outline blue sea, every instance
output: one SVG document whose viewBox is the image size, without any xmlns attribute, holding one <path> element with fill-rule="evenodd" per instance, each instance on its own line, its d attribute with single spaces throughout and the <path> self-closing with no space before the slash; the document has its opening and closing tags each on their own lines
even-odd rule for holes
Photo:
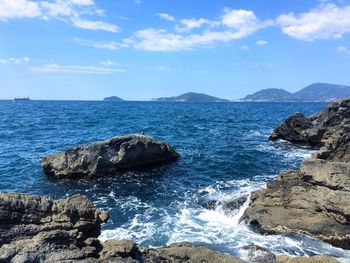
<svg viewBox="0 0 350 263">
<path fill-rule="evenodd" d="M 267 138 L 274 127 L 290 114 L 298 111 L 309 115 L 325 107 L 323 103 L 178 103 L 156 102 L 102 102 L 64 101 L 0 101 L 0 191 L 8 192 L 13 191 L 33 194 L 48 195 L 54 198 L 62 198 L 78 194 L 86 195 L 99 207 L 110 212 L 110 219 L 102 228 L 101 240 L 112 239 L 133 239 L 142 246 L 157 247 L 184 241 L 200 244 L 205 244 L 216 250 L 241 257 L 245 256 L 243 247 L 252 243 L 265 247 L 278 254 L 302 255 L 324 254 L 345 260 L 350 257 L 349 252 L 307 237 L 284 235 L 272 235 L 266 236 L 255 233 L 239 219 L 248 205 L 250 192 L 265 186 L 268 181 L 274 180 L 281 171 L 296 169 L 302 160 L 311 156 L 312 150 L 305 148 L 300 148 L 285 142 L 269 142 Z M 70 181 L 57 181 L 46 177 L 40 166 L 40 159 L 46 155 L 55 153 L 77 145 L 107 138 L 117 135 L 140 133 L 142 129 L 149 135 L 172 144 L 182 157 L 178 162 L 145 172 L 129 173 L 122 177 L 114 176 L 92 180 Z M 248 199 L 241 207 L 228 211 L 219 206 L 214 210 L 203 209 L 203 203 L 212 200 L 227 202 L 246 195 Z"/>
</svg>

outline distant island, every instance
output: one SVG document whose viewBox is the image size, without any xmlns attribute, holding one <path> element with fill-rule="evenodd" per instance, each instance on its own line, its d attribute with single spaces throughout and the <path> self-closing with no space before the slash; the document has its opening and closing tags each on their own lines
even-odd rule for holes
<svg viewBox="0 0 350 263">
<path fill-rule="evenodd" d="M 264 89 L 246 97 L 240 100 L 242 101 L 248 101 L 271 102 L 326 102 L 334 100 L 343 98 L 350 97 L 350 86 L 330 84 L 324 83 L 316 83 L 306 87 L 299 91 L 294 93 L 291 93 L 283 89 Z"/>
<path fill-rule="evenodd" d="M 200 93 L 188 92 L 189 93 L 185 93 L 179 96 L 173 97 L 165 97 L 153 99 L 153 101 L 173 102 L 226 102 L 229 100 L 222 99 L 212 96 L 205 94 Z"/>
<path fill-rule="evenodd" d="M 105 101 L 115 101 L 119 102 L 124 101 L 124 100 L 116 96 L 109 96 L 111 97 L 107 97 L 102 100 Z"/>
</svg>

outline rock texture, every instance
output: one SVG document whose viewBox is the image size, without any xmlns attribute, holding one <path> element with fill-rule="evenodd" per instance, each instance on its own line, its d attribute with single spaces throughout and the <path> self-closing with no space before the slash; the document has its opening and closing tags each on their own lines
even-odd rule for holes
<svg viewBox="0 0 350 263">
<path fill-rule="evenodd" d="M 258 231 L 269 234 L 280 233 L 293 233 L 309 235 L 341 248 L 350 249 L 350 133 L 349 126 L 350 100 L 346 99 L 332 104 L 324 110 L 310 118 L 306 118 L 299 114 L 289 117 L 283 124 L 276 128 L 271 137 L 281 136 L 285 139 L 300 144 L 315 145 L 322 146 L 318 152 L 313 155 L 313 159 L 305 161 L 301 164 L 300 170 L 288 172 L 279 176 L 277 181 L 267 184 L 266 189 L 262 189 L 252 193 L 250 206 L 245 212 L 243 219 L 250 223 Z M 318 134 L 315 138 L 310 134 Z"/>
<path fill-rule="evenodd" d="M 94 258 L 98 256 L 99 247 L 99 243 L 97 239 L 100 233 L 100 224 L 108 219 L 108 214 L 98 209 L 94 208 L 93 204 L 85 197 L 81 196 L 75 196 L 67 199 L 54 201 L 51 198 L 13 193 L 0 193 L 0 262 L 69 262 L 69 260 L 81 260 L 87 258 Z"/>
<path fill-rule="evenodd" d="M 246 262 L 232 256 L 216 252 L 203 246 L 197 246 L 187 243 L 180 243 L 158 249 L 138 247 L 135 242 L 128 240 L 110 240 L 103 243 L 97 239 L 100 233 L 100 225 L 108 219 L 108 214 L 100 209 L 96 209 L 90 201 L 84 196 L 74 196 L 66 199 L 54 200 L 48 197 L 11 193 L 0 193 L 0 263 L 38 263 L 67 262 L 108 263 L 112 262 L 121 263 L 202 263 L 241 263 Z M 300 258 L 300 261 L 287 261 L 291 258 L 285 257 L 281 259 L 265 249 L 253 245 L 250 249 L 250 262 L 278 263 L 291 262 L 309 263 L 316 262 L 337 262 L 330 259 L 322 261 L 311 261 L 307 258 Z M 269 261 L 256 261 L 264 259 Z"/>
<path fill-rule="evenodd" d="M 335 133 L 335 129 L 349 129 L 350 115 L 350 99 L 346 99 L 334 102 L 318 113 L 309 117 L 305 117 L 302 113 L 296 113 L 289 117 L 280 125 L 275 128 L 270 136 L 270 140 L 277 140 L 282 139 L 296 144 L 314 147 L 321 147 L 325 144 L 329 136 Z"/>
<path fill-rule="evenodd" d="M 48 156 L 41 160 L 41 164 L 47 176 L 53 176 L 60 179 L 67 178 L 86 178 L 107 175 L 112 175 L 122 171 L 149 167 L 166 163 L 179 159 L 179 154 L 168 144 L 164 142 L 158 141 L 150 137 L 141 135 L 131 135 L 127 136 L 118 136 L 107 140 L 79 146 L 68 150 L 64 152 Z"/>
<path fill-rule="evenodd" d="M 169 247 L 158 249 L 150 249 L 138 248 L 134 242 L 129 240 L 110 240 L 103 243 L 97 239 L 100 233 L 100 224 L 108 219 L 108 214 L 100 209 L 96 209 L 90 201 L 84 196 L 74 196 L 70 198 L 55 201 L 48 197 L 11 193 L 0 193 L 0 262 L 12 263 L 61 262 L 145 262 L 152 263 L 181 262 L 239 263 L 243 261 L 228 255 L 221 254 L 204 247 L 199 247 L 189 244 L 175 244 Z"/>
<path fill-rule="evenodd" d="M 293 257 L 281 255 L 275 255 L 265 248 L 252 244 L 243 248 L 247 254 L 247 258 L 248 262 L 253 263 L 337 263 L 338 261 L 332 258 L 325 256 L 298 257 Z"/>
</svg>

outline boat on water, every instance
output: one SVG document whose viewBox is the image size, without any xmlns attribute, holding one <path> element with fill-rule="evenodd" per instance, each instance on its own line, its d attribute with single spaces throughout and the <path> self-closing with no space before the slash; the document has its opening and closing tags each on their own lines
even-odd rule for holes
<svg viewBox="0 0 350 263">
<path fill-rule="evenodd" d="M 17 97 L 13 99 L 16 101 L 22 101 L 24 100 L 27 101 L 31 99 L 28 97 Z"/>
</svg>

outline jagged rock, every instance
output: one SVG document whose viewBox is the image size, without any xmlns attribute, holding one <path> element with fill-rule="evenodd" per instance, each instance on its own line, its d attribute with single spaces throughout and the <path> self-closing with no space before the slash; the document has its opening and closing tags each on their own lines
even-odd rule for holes
<svg viewBox="0 0 350 263">
<path fill-rule="evenodd" d="M 338 263 L 340 262 L 332 258 L 325 256 L 321 256 L 303 257 L 298 257 L 280 256 L 276 256 L 276 262 L 279 263 Z"/>
<path fill-rule="evenodd" d="M 316 161 L 313 163 L 305 163 L 302 169 L 306 174 L 299 172 L 291 172 L 283 174 L 279 177 L 277 181 L 268 184 L 266 189 L 262 189 L 252 193 L 250 206 L 245 212 L 243 219 L 247 221 L 260 232 L 269 234 L 282 233 L 291 233 L 304 234 L 318 238 L 335 246 L 350 249 L 350 190 L 347 186 L 349 183 L 349 176 L 348 172 L 335 174 L 333 177 L 328 174 L 326 168 L 329 162 Z M 326 172 L 314 173 L 313 169 L 323 170 Z M 344 168 L 340 165 L 337 169 L 340 171 Z M 312 168 L 318 164 L 319 168 Z M 334 167 L 339 164 L 333 163 Z"/>
<path fill-rule="evenodd" d="M 256 263 L 277 263 L 276 259 L 276 255 L 272 253 L 268 250 L 265 248 L 252 244 L 242 248 L 248 253 L 247 257 L 249 261 L 249 262 Z"/>
<path fill-rule="evenodd" d="M 191 244 L 187 243 L 178 243 L 165 248 L 155 249 L 151 249 L 147 250 L 144 257 L 145 263 L 171 262 L 172 263 L 189 263 L 187 262 L 196 263 L 244 263 L 244 261 L 238 259 L 232 256 L 219 253 L 215 252 L 208 248 L 199 246 L 195 246 Z"/>
<path fill-rule="evenodd" d="M 48 156 L 42 159 L 41 164 L 46 174 L 47 175 L 56 177 L 60 179 L 65 178 L 87 178 L 91 177 L 115 174 L 122 171 L 149 167 L 154 165 L 158 165 L 177 160 L 180 156 L 170 145 L 164 142 L 158 141 L 150 137 L 141 135 L 130 135 L 128 136 L 118 136 L 107 140 L 79 146 L 57 154 Z"/>
<path fill-rule="evenodd" d="M 322 111 L 307 118 L 302 113 L 296 113 L 289 117 L 280 125 L 275 128 L 269 138 L 271 140 L 283 139 L 296 144 L 314 147 L 319 147 L 325 145 L 324 135 L 328 133 L 332 128 L 340 126 L 349 126 L 348 122 L 350 119 L 350 99 L 346 99 L 338 101 L 332 103 Z"/>
<path fill-rule="evenodd" d="M 331 161 L 346 162 L 350 162 L 350 131 L 346 127 L 348 126 L 341 126 L 340 128 L 331 130 L 326 133 L 323 139 L 325 145 L 313 156 L 318 159 L 322 159 Z"/>
<path fill-rule="evenodd" d="M 209 210 L 214 210 L 218 207 L 220 206 L 224 211 L 229 213 L 240 208 L 247 200 L 248 198 L 248 196 L 240 196 L 240 197 L 233 199 L 229 201 L 212 200 L 206 201 L 206 202 L 202 204 L 202 207 Z"/>
<path fill-rule="evenodd" d="M 84 196 L 74 196 L 70 198 L 54 201 L 50 198 L 31 195 L 12 193 L 0 193 L 0 262 L 48 262 L 78 260 L 97 257 L 99 248 L 91 243 L 87 245 L 86 242 L 89 238 L 97 238 L 100 233 L 100 224 L 108 219 L 108 214 L 94 207 L 92 203 Z"/>
</svg>

